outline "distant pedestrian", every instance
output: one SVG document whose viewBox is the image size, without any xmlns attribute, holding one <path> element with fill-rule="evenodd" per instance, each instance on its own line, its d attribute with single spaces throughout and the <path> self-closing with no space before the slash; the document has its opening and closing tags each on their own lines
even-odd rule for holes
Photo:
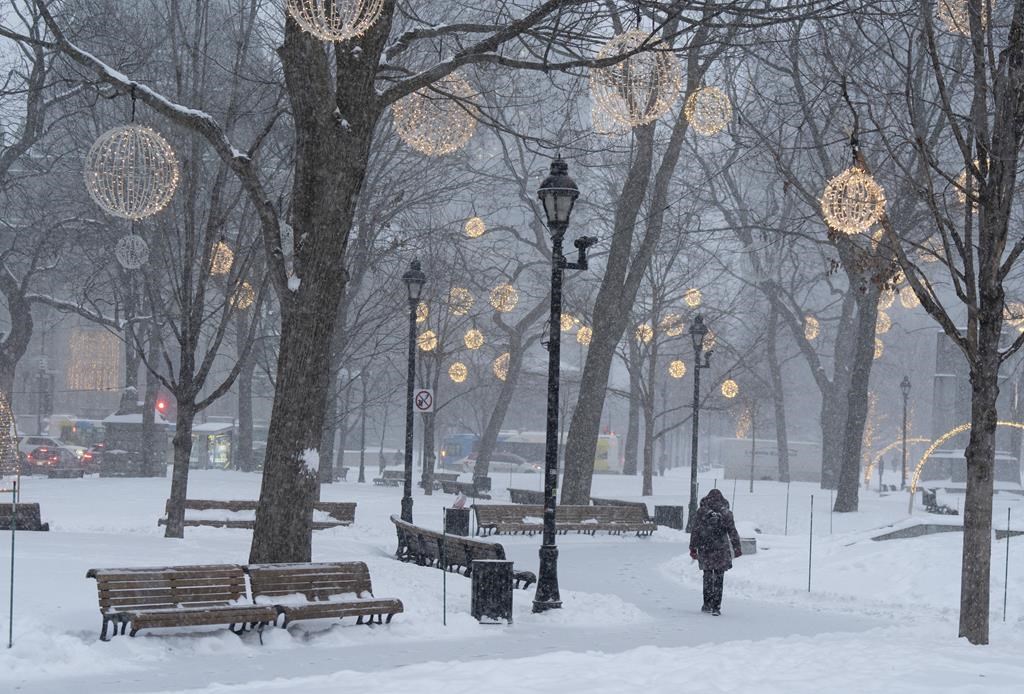
<svg viewBox="0 0 1024 694">
<path fill-rule="evenodd" d="M 666 452 L 662 452 L 659 458 L 658 465 L 659 472 L 659 476 L 664 476 L 666 468 L 668 467 L 668 456 Z"/>
<path fill-rule="evenodd" d="M 704 572 L 703 583 L 703 602 L 702 611 L 716 616 L 720 615 L 725 571 L 732 568 L 732 558 L 742 556 L 740 540 L 729 504 L 718 489 L 712 489 L 701 501 L 691 528 L 689 551 L 691 557 L 699 562 L 699 568 Z"/>
</svg>

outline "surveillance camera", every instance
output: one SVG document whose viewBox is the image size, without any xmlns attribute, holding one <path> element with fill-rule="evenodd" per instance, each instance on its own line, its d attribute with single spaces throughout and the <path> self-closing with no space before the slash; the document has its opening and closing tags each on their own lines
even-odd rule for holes
<svg viewBox="0 0 1024 694">
<path fill-rule="evenodd" d="M 599 240 L 595 237 L 583 236 L 575 239 L 574 244 L 575 247 L 582 250 L 594 246 Z"/>
</svg>

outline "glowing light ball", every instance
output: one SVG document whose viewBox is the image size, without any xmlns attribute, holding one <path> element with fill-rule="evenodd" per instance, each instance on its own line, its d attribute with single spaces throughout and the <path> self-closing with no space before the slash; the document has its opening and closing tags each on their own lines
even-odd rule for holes
<svg viewBox="0 0 1024 694">
<path fill-rule="evenodd" d="M 169 143 L 156 131 L 146 126 L 132 124 L 113 128 L 103 133 L 93 144 L 86 156 L 84 166 L 84 177 L 87 191 L 99 207 L 113 216 L 133 220 L 139 220 L 162 211 L 173 197 L 179 180 L 179 169 L 175 154 Z"/>
<path fill-rule="evenodd" d="M 594 107 L 614 122 L 630 128 L 652 122 L 668 112 L 679 98 L 682 82 L 680 62 L 667 45 L 657 42 L 652 43 L 648 32 L 633 30 L 615 36 L 604 45 L 597 54 L 597 60 L 612 58 L 629 53 L 648 43 L 648 48 L 606 67 L 590 69 L 590 86 Z"/>
<path fill-rule="evenodd" d="M 878 222 L 884 213 L 886 201 L 884 191 L 871 175 L 859 167 L 853 166 L 831 179 L 826 186 L 821 199 L 821 211 L 828 226 L 835 230 L 848 235 L 852 235 L 866 231 L 870 226 Z"/>
</svg>

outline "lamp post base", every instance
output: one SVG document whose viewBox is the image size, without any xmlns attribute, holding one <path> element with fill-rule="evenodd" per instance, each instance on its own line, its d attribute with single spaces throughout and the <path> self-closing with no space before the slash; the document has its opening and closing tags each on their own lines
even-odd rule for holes
<svg viewBox="0 0 1024 694">
<path fill-rule="evenodd" d="M 539 551 L 540 561 L 539 574 L 532 612 L 537 613 L 549 610 L 561 608 L 557 574 L 557 564 L 558 550 L 556 545 L 542 545 Z"/>
<path fill-rule="evenodd" d="M 403 497 L 401 501 L 401 519 L 406 522 L 411 523 L 413 522 L 412 512 L 413 500 L 411 497 Z"/>
</svg>

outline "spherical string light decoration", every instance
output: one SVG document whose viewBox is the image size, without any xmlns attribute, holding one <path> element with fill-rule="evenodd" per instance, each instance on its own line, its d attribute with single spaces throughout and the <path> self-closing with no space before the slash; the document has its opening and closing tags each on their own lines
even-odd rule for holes
<svg viewBox="0 0 1024 694">
<path fill-rule="evenodd" d="M 970 179 L 968 179 L 968 169 L 962 170 L 955 182 L 955 193 L 957 200 L 961 205 L 965 205 L 970 197 L 971 203 L 971 209 L 976 211 L 978 209 L 977 196 L 978 189 L 976 176 L 974 174 L 974 170 L 980 166 L 979 160 L 975 159 L 973 165 L 971 172 Z"/>
<path fill-rule="evenodd" d="M 717 342 L 717 337 L 713 331 L 709 330 L 704 337 L 702 341 L 702 348 L 705 352 L 713 350 Z"/>
<path fill-rule="evenodd" d="M 936 17 L 948 32 L 966 36 L 970 36 L 970 11 L 968 0 L 937 0 L 936 7 Z M 985 29 L 987 25 L 987 14 L 985 10 L 985 3 L 982 3 L 982 11 L 980 17 L 981 28 Z"/>
<path fill-rule="evenodd" d="M 813 341 L 820 335 L 820 323 L 818 319 L 812 315 L 809 314 L 804 317 L 804 336 L 807 341 Z"/>
<path fill-rule="evenodd" d="M 594 107 L 617 123 L 630 128 L 653 122 L 670 110 L 677 100 L 681 90 L 682 80 L 680 62 L 668 46 L 657 42 L 652 43 L 649 32 L 631 30 L 615 36 L 598 51 L 597 59 L 602 60 L 632 53 L 627 57 L 609 66 L 590 69 L 590 86 Z M 646 44 L 646 48 L 639 52 L 631 53 Z"/>
<path fill-rule="evenodd" d="M 486 232 L 486 225 L 483 219 L 478 216 L 473 216 L 466 221 L 464 225 L 464 232 L 468 238 L 478 238 Z"/>
<path fill-rule="evenodd" d="M 247 281 L 241 283 L 235 291 L 231 295 L 229 301 L 232 307 L 239 310 L 245 310 L 252 306 L 256 297 L 255 292 L 251 284 Z"/>
<path fill-rule="evenodd" d="M 179 168 L 175 154 L 169 143 L 156 131 L 146 126 L 133 124 L 114 128 L 102 134 L 93 144 L 85 158 L 84 171 L 85 185 L 92 199 L 106 212 L 114 216 L 132 220 L 139 220 L 157 213 L 164 209 L 173 196 L 179 181 Z"/>
<path fill-rule="evenodd" d="M 1003 320 L 1015 328 L 1024 325 L 1024 303 L 1017 301 L 1011 301 L 1004 304 L 1003 315 Z"/>
<path fill-rule="evenodd" d="M 429 317 L 430 310 L 429 309 L 429 305 L 425 302 L 422 301 L 417 304 L 416 311 L 416 323 L 422 323 L 426 321 Z"/>
<path fill-rule="evenodd" d="M 214 247 L 212 251 L 210 263 L 210 273 L 213 275 L 223 276 L 228 274 L 233 266 L 234 254 L 231 248 L 223 241 L 219 241 Z"/>
<path fill-rule="evenodd" d="M 752 426 L 752 419 L 750 406 L 746 404 L 743 408 L 737 420 L 735 431 L 735 437 L 738 439 L 746 438 L 750 433 Z"/>
<path fill-rule="evenodd" d="M 684 295 L 684 303 L 691 308 L 696 308 L 700 306 L 702 302 L 702 293 L 700 289 L 694 288 L 689 288 Z"/>
<path fill-rule="evenodd" d="M 878 360 L 883 356 L 885 347 L 884 343 L 881 339 L 876 337 L 875 342 L 873 355 L 873 359 Z"/>
<path fill-rule="evenodd" d="M 887 288 L 880 291 L 878 302 L 878 308 L 882 310 L 886 310 L 890 308 L 894 305 L 896 298 L 896 293 L 893 289 Z"/>
<path fill-rule="evenodd" d="M 518 303 L 518 291 L 510 284 L 505 283 L 497 286 L 492 289 L 489 296 L 491 306 L 497 311 L 504 313 L 512 311 Z"/>
<path fill-rule="evenodd" d="M 469 289 L 462 287 L 454 287 L 449 290 L 448 299 L 448 305 L 452 314 L 459 316 L 467 315 L 471 310 L 474 304 L 474 298 Z"/>
<path fill-rule="evenodd" d="M 876 319 L 876 333 L 880 335 L 886 334 L 892 328 L 892 318 L 884 311 L 878 311 Z"/>
<path fill-rule="evenodd" d="M 687 371 L 685 363 L 681 360 L 677 359 L 671 361 L 668 366 L 668 370 L 669 374 L 672 378 L 679 379 L 685 376 Z"/>
<path fill-rule="evenodd" d="M 453 153 L 466 145 L 473 136 L 477 122 L 467 102 L 471 102 L 478 96 L 472 86 L 459 73 L 451 73 L 430 86 L 422 88 L 396 102 L 392 107 L 394 127 L 399 136 L 410 147 L 429 156 L 441 156 Z"/>
<path fill-rule="evenodd" d="M 636 326 L 634 334 L 638 343 L 646 345 L 650 344 L 654 335 L 654 331 L 652 327 L 649 323 L 641 323 Z"/>
<path fill-rule="evenodd" d="M 823 216 L 829 227 L 839 232 L 852 235 L 866 231 L 870 226 L 878 222 L 884 213 L 886 200 L 884 191 L 871 175 L 858 166 L 852 166 L 830 180 L 826 186 L 820 202 Z"/>
<path fill-rule="evenodd" d="M 591 343 L 593 335 L 593 331 L 591 327 L 585 326 L 581 326 L 578 331 L 576 337 L 578 344 L 585 346 L 589 346 Z"/>
<path fill-rule="evenodd" d="M 911 285 L 907 284 L 900 288 L 899 293 L 900 304 L 907 309 L 914 309 L 920 305 L 920 300 L 916 293 Z"/>
<path fill-rule="evenodd" d="M 597 103 L 592 101 L 591 110 L 591 128 L 596 134 L 610 138 L 622 136 L 632 131 L 632 127 L 619 122 L 613 119 L 605 109 L 600 107 Z M 627 105 L 623 104 L 612 110 L 616 112 L 620 112 L 628 109 Z M 622 98 L 609 94 L 607 98 L 611 99 Z"/>
<path fill-rule="evenodd" d="M 503 381 L 507 380 L 510 356 L 510 353 L 506 352 L 495 358 L 492 364 L 492 370 L 494 374 L 499 380 Z"/>
<path fill-rule="evenodd" d="M 734 399 L 739 393 L 739 388 L 738 384 L 735 380 L 728 378 L 721 384 L 721 392 L 724 397 L 728 399 Z"/>
<path fill-rule="evenodd" d="M 465 381 L 468 375 L 468 367 L 462 362 L 454 362 L 449 366 L 448 373 L 450 379 L 456 383 L 461 383 Z"/>
<path fill-rule="evenodd" d="M 933 236 L 924 240 L 917 252 L 919 260 L 923 263 L 932 263 L 945 260 L 945 250 L 941 239 Z"/>
<path fill-rule="evenodd" d="M 568 332 L 574 329 L 579 324 L 579 320 L 571 314 L 565 313 L 560 314 L 560 330 L 563 332 Z"/>
<path fill-rule="evenodd" d="M 287 11 L 302 30 L 325 42 L 340 42 L 361 36 L 375 24 L 381 16 L 384 0 L 288 0 Z"/>
<path fill-rule="evenodd" d="M 476 350 L 483 346 L 485 340 L 482 332 L 475 328 L 471 328 L 465 332 L 463 341 L 466 347 L 471 350 Z"/>
<path fill-rule="evenodd" d="M 137 269 L 145 265 L 149 257 L 149 249 L 148 245 L 142 237 L 134 233 L 123 236 L 119 239 L 115 245 L 114 254 L 119 264 L 126 269 L 131 270 Z"/>
<path fill-rule="evenodd" d="M 659 322 L 658 327 L 664 334 L 670 337 L 676 337 L 680 335 L 684 332 L 685 326 L 682 316 L 676 313 L 667 313 Z"/>
<path fill-rule="evenodd" d="M 684 114 L 689 124 L 699 134 L 705 136 L 712 136 L 723 130 L 732 119 L 732 107 L 731 102 L 727 94 L 719 88 L 712 86 L 705 86 L 694 91 L 686 101 L 684 108 Z"/>
<path fill-rule="evenodd" d="M 426 352 L 434 351 L 438 344 L 437 334 L 432 330 L 427 330 L 417 336 L 417 345 L 420 350 Z"/>
</svg>

